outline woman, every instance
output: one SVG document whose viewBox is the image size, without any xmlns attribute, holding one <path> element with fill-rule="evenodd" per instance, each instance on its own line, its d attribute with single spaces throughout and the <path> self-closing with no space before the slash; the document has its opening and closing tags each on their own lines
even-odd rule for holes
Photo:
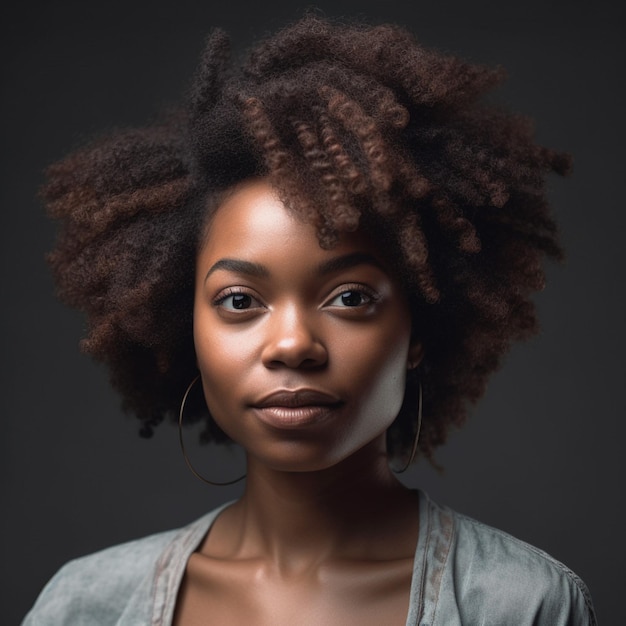
<svg viewBox="0 0 626 626">
<path fill-rule="evenodd" d="M 186 108 L 159 124 L 105 138 L 50 168 L 45 197 L 63 232 L 50 259 L 63 299 L 86 313 L 90 324 L 84 350 L 111 367 L 112 381 L 148 436 L 165 417 L 205 421 L 204 439 L 239 443 L 247 453 L 247 474 L 244 495 L 185 528 L 112 548 L 69 564 L 47 586 L 24 623 L 173 624 L 594 624 L 595 618 L 587 588 L 573 573 L 544 553 L 505 534 L 457 514 L 404 487 L 395 476 L 421 454 L 431 460 L 452 426 L 460 425 L 513 340 L 529 336 L 537 325 L 530 295 L 543 286 L 542 258 L 561 255 L 544 193 L 545 174 L 569 170 L 569 158 L 534 144 L 528 122 L 479 102 L 502 74 L 424 49 L 399 27 L 338 26 L 309 16 L 257 46 L 240 68 L 230 62 L 228 40 L 220 31 L 211 35 Z"/>
</svg>

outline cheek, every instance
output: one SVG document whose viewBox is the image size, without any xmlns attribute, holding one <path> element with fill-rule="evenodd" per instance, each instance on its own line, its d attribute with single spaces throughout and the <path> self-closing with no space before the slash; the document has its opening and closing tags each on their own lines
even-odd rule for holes
<svg viewBox="0 0 626 626">
<path fill-rule="evenodd" d="M 250 359 L 249 346 L 238 334 L 230 332 L 227 326 L 216 324 L 212 317 L 211 310 L 203 307 L 196 307 L 194 318 L 194 343 L 198 367 L 201 373 L 205 397 L 213 415 L 223 412 L 219 405 L 229 400 L 233 394 L 224 392 L 233 389 L 234 382 L 240 380 L 243 368 Z"/>
<path fill-rule="evenodd" d="M 241 373 L 232 368 L 232 359 L 225 361 L 221 343 L 204 336 L 196 338 L 197 363 L 201 376 L 201 380 L 205 401 L 212 419 L 229 437 L 233 438 L 234 434 L 229 427 L 230 420 L 225 417 L 234 413 L 236 407 L 234 390 L 236 390 L 235 381 L 241 380 Z"/>
<path fill-rule="evenodd" d="M 388 345 L 370 361 L 371 366 L 368 372 L 364 373 L 365 388 L 363 396 L 365 402 L 369 403 L 378 414 L 389 413 L 388 418 L 394 420 L 400 409 L 404 395 L 406 372 L 407 353 L 408 349 L 404 343 L 399 343 L 392 347 Z"/>
<path fill-rule="evenodd" d="M 395 419 L 401 407 L 404 396 L 410 336 L 410 324 L 402 317 L 394 317 L 392 321 L 382 326 L 378 332 L 353 337 L 349 340 L 350 346 L 345 346 L 344 355 L 352 355 L 339 365 L 353 387 L 359 393 L 361 407 L 376 420 L 389 424 Z"/>
</svg>

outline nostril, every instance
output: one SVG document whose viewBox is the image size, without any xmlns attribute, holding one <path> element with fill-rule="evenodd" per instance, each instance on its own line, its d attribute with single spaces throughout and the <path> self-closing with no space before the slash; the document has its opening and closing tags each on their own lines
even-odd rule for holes
<svg viewBox="0 0 626 626">
<path fill-rule="evenodd" d="M 311 337 L 298 339 L 293 338 L 282 340 L 267 344 L 263 352 L 263 360 L 266 366 L 273 367 L 285 366 L 292 368 L 313 368 L 322 366 L 327 362 L 328 358 L 327 352 L 323 344 L 319 341 Z"/>
<path fill-rule="evenodd" d="M 318 367 L 327 362 L 328 356 L 323 339 L 320 335 L 320 328 L 317 324 L 315 313 L 297 303 L 291 302 L 283 305 L 276 305 L 273 309 L 267 325 L 262 356 L 263 362 L 269 367 L 311 368 Z"/>
</svg>

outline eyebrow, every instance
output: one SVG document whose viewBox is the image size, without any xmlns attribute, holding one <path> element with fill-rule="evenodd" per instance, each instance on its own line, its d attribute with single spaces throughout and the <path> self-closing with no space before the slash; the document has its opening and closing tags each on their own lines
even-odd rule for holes
<svg viewBox="0 0 626 626">
<path fill-rule="evenodd" d="M 360 252 L 356 252 L 333 258 L 320 264 L 317 269 L 317 274 L 324 276 L 336 272 L 348 269 L 360 265 L 367 264 L 375 266 L 385 272 L 384 266 L 372 255 Z M 255 277 L 267 277 L 271 274 L 264 265 L 244 260 L 228 258 L 223 258 L 214 263 L 208 271 L 205 277 L 205 282 L 211 274 L 219 270 L 223 270 Z"/>
<path fill-rule="evenodd" d="M 234 273 L 245 274 L 255 277 L 269 277 L 269 270 L 264 266 L 260 264 L 248 261 L 238 259 L 226 258 L 222 258 L 212 265 L 205 277 L 205 282 L 211 274 L 218 270 L 224 270 L 234 272 Z"/>
</svg>

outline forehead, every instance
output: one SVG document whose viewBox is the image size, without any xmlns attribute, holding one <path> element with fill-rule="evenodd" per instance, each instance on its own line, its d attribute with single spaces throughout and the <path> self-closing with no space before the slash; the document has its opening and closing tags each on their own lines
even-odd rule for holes
<svg viewBox="0 0 626 626">
<path fill-rule="evenodd" d="M 384 252 L 371 235 L 359 230 L 352 233 L 341 233 L 338 244 L 328 251 L 320 247 L 315 227 L 285 207 L 274 188 L 265 179 L 255 179 L 241 184 L 228 192 L 212 216 L 199 256 L 208 259 L 224 256 L 229 257 L 247 258 L 272 250 L 286 261 L 292 256 L 320 259 L 326 257 L 358 251 L 367 253 L 384 262 Z"/>
</svg>

